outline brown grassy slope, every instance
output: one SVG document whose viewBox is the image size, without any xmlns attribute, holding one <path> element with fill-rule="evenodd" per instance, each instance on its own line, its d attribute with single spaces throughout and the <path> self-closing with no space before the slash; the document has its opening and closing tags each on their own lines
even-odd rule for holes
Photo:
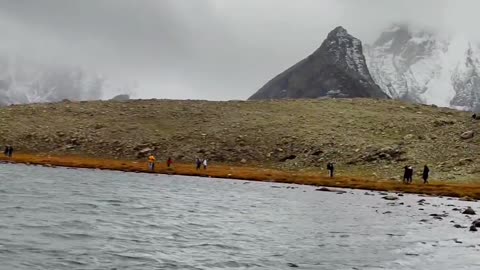
<svg viewBox="0 0 480 270">
<path fill-rule="evenodd" d="M 210 166 L 207 170 L 196 170 L 192 164 L 176 164 L 168 169 L 165 163 L 158 163 L 156 167 L 155 173 L 176 174 L 205 177 L 227 178 L 284 183 L 306 184 L 307 185 L 362 189 L 382 191 L 415 193 L 442 196 L 465 197 L 480 199 L 480 185 L 476 184 L 446 184 L 438 182 L 434 182 L 428 185 L 418 184 L 407 185 L 393 181 L 378 181 L 364 178 L 343 176 L 332 179 L 317 173 L 300 173 L 293 171 L 283 171 L 271 169 L 248 167 L 235 167 L 223 165 Z M 0 157 L 0 160 L 12 162 L 52 166 L 61 166 L 81 168 L 91 168 L 117 170 L 131 172 L 150 172 L 147 168 L 147 163 L 143 161 L 112 160 L 67 156 L 40 156 L 24 154 L 19 154 L 11 158 Z"/>
<path fill-rule="evenodd" d="M 479 123 L 471 120 L 468 113 L 428 106 L 408 104 L 396 101 L 381 101 L 362 99 L 332 100 L 250 101 L 215 102 L 197 101 L 147 100 L 123 102 L 89 102 L 45 104 L 14 106 L 0 109 L 0 144 L 12 143 L 18 151 L 35 154 L 50 154 L 132 160 L 137 158 L 140 149 L 151 147 L 160 160 L 171 156 L 182 163 L 192 162 L 195 157 L 208 157 L 212 163 L 237 164 L 242 161 L 255 167 L 274 167 L 292 170 L 313 171 L 325 168 L 325 163 L 331 160 L 335 161 L 340 174 L 385 178 L 393 177 L 398 178 L 405 163 L 412 164 L 418 169 L 426 162 L 430 165 L 435 178 L 448 180 L 459 179 L 467 181 L 478 179 L 480 167 L 476 162 L 480 154 L 479 137 L 463 141 L 459 135 L 466 130 L 479 131 Z M 296 156 L 292 160 L 280 161 L 290 156 Z"/>
</svg>

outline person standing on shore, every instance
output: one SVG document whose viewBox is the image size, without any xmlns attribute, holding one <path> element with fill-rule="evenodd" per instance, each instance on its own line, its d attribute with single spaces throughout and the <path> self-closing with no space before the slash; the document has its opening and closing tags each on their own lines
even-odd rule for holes
<svg viewBox="0 0 480 270">
<path fill-rule="evenodd" d="M 202 163 L 202 161 L 198 158 L 196 158 L 196 170 L 200 170 Z"/>
<path fill-rule="evenodd" d="M 6 145 L 4 150 L 4 154 L 7 158 L 8 157 L 9 147 L 10 146 Z"/>
<path fill-rule="evenodd" d="M 334 164 L 331 162 L 330 161 L 327 165 L 327 169 L 329 172 L 330 179 L 331 178 L 335 177 L 334 176 Z"/>
<path fill-rule="evenodd" d="M 412 166 L 408 166 L 407 173 L 407 183 L 410 184 L 413 182 L 413 175 L 414 171 Z"/>
<path fill-rule="evenodd" d="M 170 167 L 173 163 L 173 161 L 170 156 L 167 161 L 167 167 L 170 168 Z"/>
<path fill-rule="evenodd" d="M 155 167 L 155 162 L 156 160 L 154 155 L 152 154 L 150 154 L 148 158 L 148 162 L 149 168 L 151 171 L 154 171 Z"/>
<path fill-rule="evenodd" d="M 9 146 L 8 149 L 8 157 L 10 157 L 10 159 L 13 155 L 13 151 L 14 151 L 12 146 Z"/>
<path fill-rule="evenodd" d="M 426 164 L 424 167 L 422 178 L 423 176 L 424 184 L 428 184 L 429 182 L 428 183 L 429 173 L 430 171 L 428 166 Z"/>
<path fill-rule="evenodd" d="M 204 159 L 203 161 L 203 165 L 205 171 L 207 169 L 207 165 L 208 165 L 207 159 Z"/>
<path fill-rule="evenodd" d="M 406 185 L 408 182 L 408 166 L 407 164 L 404 168 L 404 172 L 403 181 Z"/>
</svg>

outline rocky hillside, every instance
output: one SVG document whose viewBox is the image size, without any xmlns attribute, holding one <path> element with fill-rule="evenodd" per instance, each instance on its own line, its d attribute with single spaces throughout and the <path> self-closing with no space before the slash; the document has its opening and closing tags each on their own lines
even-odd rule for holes
<svg viewBox="0 0 480 270">
<path fill-rule="evenodd" d="M 319 49 L 309 56 L 271 80 L 249 99 L 254 100 L 269 99 L 337 97 L 345 98 L 352 97 L 360 97 L 387 98 L 387 96 L 373 80 L 369 73 L 363 53 L 361 41 L 347 33 L 343 27 L 338 27 L 328 34 L 328 36 Z"/>
<path fill-rule="evenodd" d="M 150 100 L 71 102 L 47 104 L 18 105 L 0 108 L 0 144 L 13 144 L 16 150 L 28 153 L 63 154 L 122 159 L 141 159 L 152 150 L 161 160 L 171 156 L 178 162 L 191 162 L 197 157 L 207 157 L 214 163 L 229 163 L 282 168 L 297 170 L 324 170 L 327 161 L 335 161 L 339 170 L 349 174 L 398 178 L 405 164 L 412 164 L 417 168 L 429 163 L 435 177 L 446 180 L 463 179 L 474 179 L 480 177 L 480 134 L 480 121 L 472 120 L 469 114 L 453 110 L 388 100 L 350 99 L 327 99 L 323 100 L 241 101 L 221 102 Z"/>
</svg>

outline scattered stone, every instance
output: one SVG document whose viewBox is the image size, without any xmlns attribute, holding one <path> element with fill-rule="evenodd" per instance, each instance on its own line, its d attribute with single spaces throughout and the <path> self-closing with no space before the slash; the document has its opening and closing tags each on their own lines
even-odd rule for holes
<svg viewBox="0 0 480 270">
<path fill-rule="evenodd" d="M 296 155 L 290 155 L 285 157 L 284 157 L 279 160 L 279 162 L 286 162 L 288 160 L 292 160 L 296 158 Z"/>
<path fill-rule="evenodd" d="M 468 131 L 467 131 L 463 133 L 460 135 L 461 139 L 468 140 L 466 139 L 470 139 L 474 137 L 474 131 L 470 130 Z"/>
<path fill-rule="evenodd" d="M 430 216 L 435 217 L 443 217 L 441 218 L 445 217 L 448 217 L 448 214 L 444 213 L 442 214 L 430 214 Z"/>
<path fill-rule="evenodd" d="M 433 125 L 436 127 L 447 126 L 447 125 L 451 125 L 455 124 L 455 120 L 442 118 L 441 119 L 437 119 L 433 121 Z"/>
<path fill-rule="evenodd" d="M 288 266 L 292 268 L 297 268 L 300 267 L 296 264 L 292 263 L 287 263 L 287 267 Z"/>
<path fill-rule="evenodd" d="M 148 147 L 146 148 L 141 149 L 143 150 L 138 151 L 137 156 L 137 158 L 140 158 L 145 157 L 150 153 L 154 150 L 153 149 Z"/>
<path fill-rule="evenodd" d="M 454 228 L 463 229 L 468 227 L 464 226 L 463 226 L 459 224 L 455 224 L 454 227 Z"/>
<path fill-rule="evenodd" d="M 339 194 L 344 194 L 348 192 L 342 190 L 332 189 L 324 187 L 320 188 L 315 190 L 318 191 L 329 192 L 333 192 Z"/>
<path fill-rule="evenodd" d="M 394 201 L 392 200 L 396 200 L 400 199 L 396 196 L 392 195 L 389 195 L 382 197 L 382 199 L 387 200 Z"/>
<path fill-rule="evenodd" d="M 246 164 L 247 162 L 247 160 L 245 159 L 241 159 L 241 161 L 239 161 L 243 164 Z"/>
<path fill-rule="evenodd" d="M 476 215 L 476 212 L 470 207 L 467 208 L 467 209 L 462 212 L 462 214 L 469 215 Z"/>
<path fill-rule="evenodd" d="M 472 225 L 472 227 L 471 225 L 469 231 L 474 232 L 478 231 L 476 226 Z"/>
<path fill-rule="evenodd" d="M 393 212 L 389 211 L 387 211 L 382 214 L 391 214 Z"/>
<path fill-rule="evenodd" d="M 476 200 L 470 197 L 466 196 L 461 198 L 458 200 L 463 201 L 468 201 L 472 202 L 476 201 Z"/>
<path fill-rule="evenodd" d="M 480 227 L 480 219 L 478 219 L 472 222 L 472 226 L 479 227 Z"/>
</svg>

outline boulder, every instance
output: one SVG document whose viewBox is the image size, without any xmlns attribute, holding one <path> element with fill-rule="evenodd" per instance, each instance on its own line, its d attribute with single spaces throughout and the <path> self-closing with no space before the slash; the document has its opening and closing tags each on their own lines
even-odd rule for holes
<svg viewBox="0 0 480 270">
<path fill-rule="evenodd" d="M 147 147 L 142 149 L 137 152 L 137 157 L 140 158 L 145 157 L 154 150 L 154 149 Z"/>
<path fill-rule="evenodd" d="M 474 131 L 470 130 L 468 131 L 467 131 L 461 134 L 460 137 L 465 140 L 470 139 L 474 137 Z"/>
<path fill-rule="evenodd" d="M 480 219 L 478 219 L 472 222 L 472 226 L 479 227 L 480 227 Z"/>
<path fill-rule="evenodd" d="M 114 101 L 126 101 L 130 100 L 130 96 L 127 94 L 122 94 L 114 96 L 111 100 Z"/>
<path fill-rule="evenodd" d="M 476 232 L 474 231 L 478 231 L 477 230 L 476 226 L 472 226 L 474 225 L 470 226 L 470 227 L 469 231 Z"/>
<path fill-rule="evenodd" d="M 476 201 L 476 200 L 470 197 L 466 196 L 459 199 L 461 201 Z"/>
<path fill-rule="evenodd" d="M 476 212 L 470 207 L 467 208 L 467 209 L 462 212 L 462 214 L 469 215 L 476 215 Z"/>
</svg>

